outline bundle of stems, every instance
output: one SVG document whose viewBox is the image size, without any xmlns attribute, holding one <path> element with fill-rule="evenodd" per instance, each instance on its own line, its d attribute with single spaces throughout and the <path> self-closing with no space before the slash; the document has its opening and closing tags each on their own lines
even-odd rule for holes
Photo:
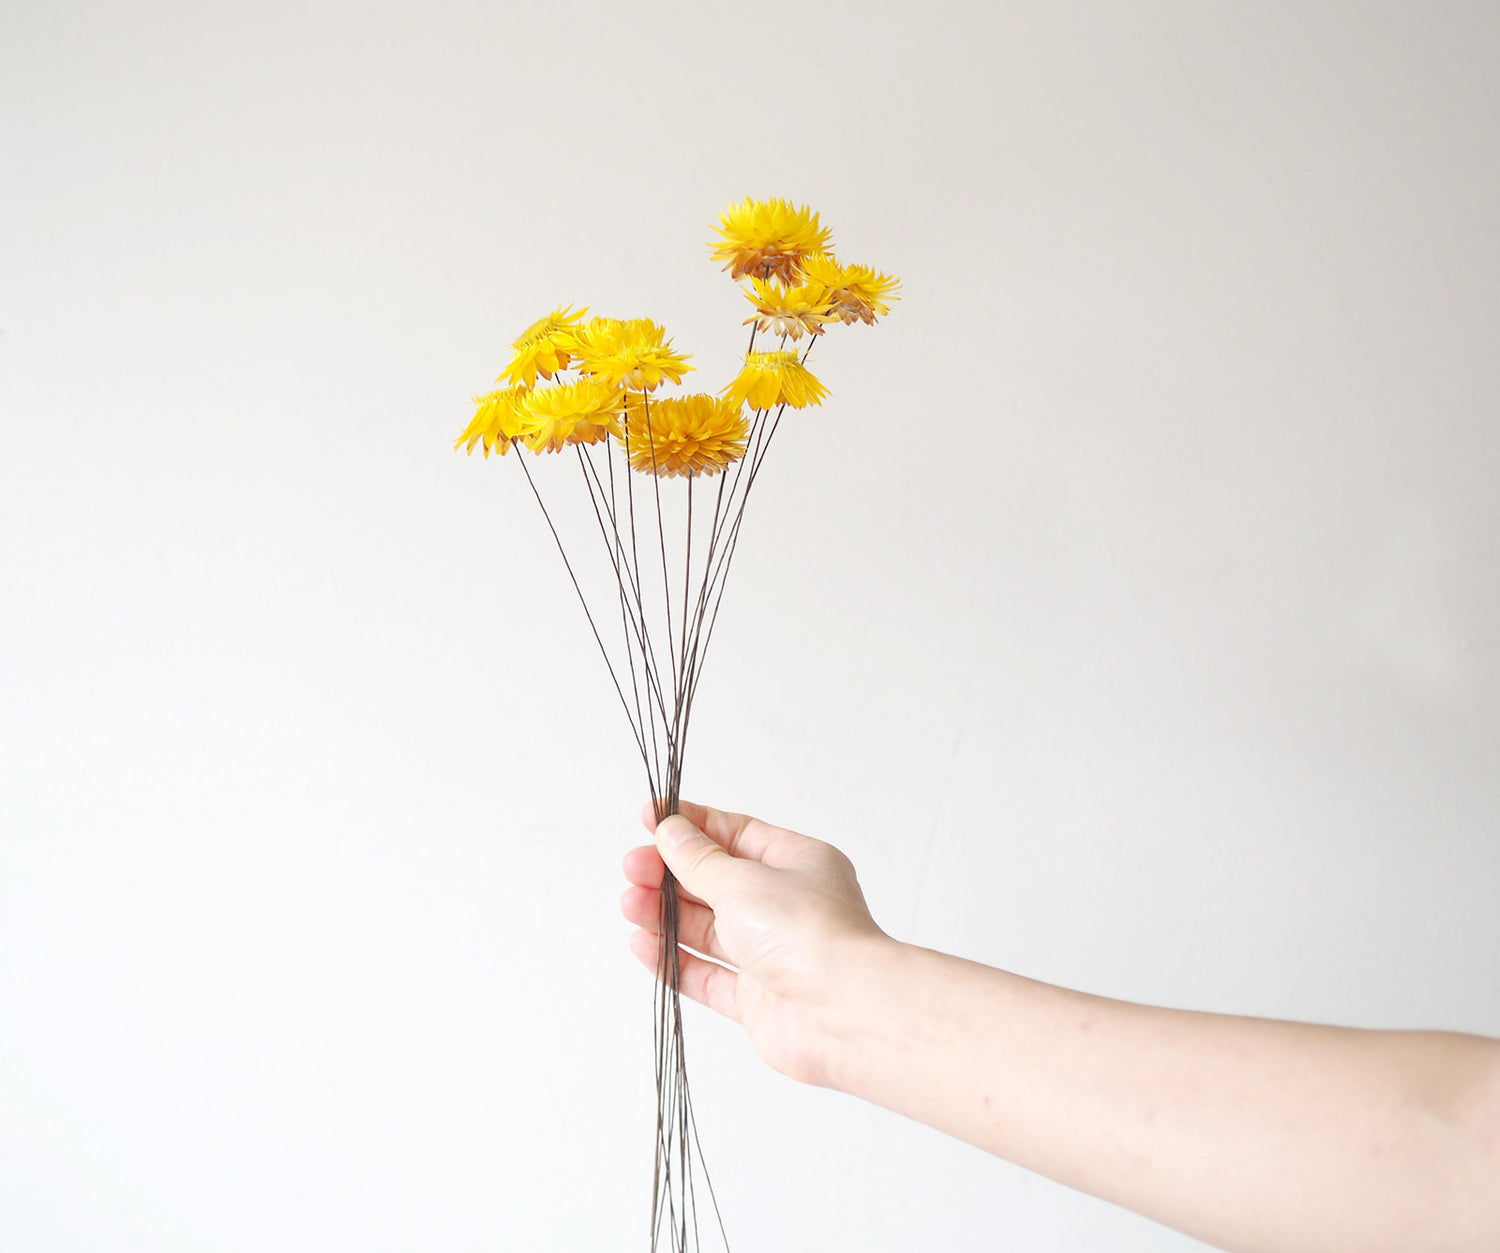
<svg viewBox="0 0 1500 1253">
<path fill-rule="evenodd" d="M 895 298 L 896 279 L 834 260 L 816 214 L 783 201 L 745 201 L 723 212 L 712 248 L 754 307 L 744 367 L 723 392 L 662 399 L 657 392 L 693 368 L 654 321 L 599 318 L 559 307 L 516 339 L 512 361 L 499 380 L 510 385 L 482 396 L 458 444 L 504 455 L 512 448 L 554 540 L 628 721 L 659 821 L 678 810 L 691 713 L 741 534 L 748 498 L 786 411 L 820 404 L 828 391 L 805 367 L 813 345 L 829 323 L 874 322 Z M 701 1247 L 698 1173 L 723 1246 L 728 1248 L 717 1200 L 703 1160 L 686 1067 L 680 998 L 680 895 L 669 869 L 661 891 L 657 982 L 653 1005 L 657 1111 L 649 1248 L 694 1253 Z M 584 528 L 597 531 L 593 579 L 564 538 L 522 450 L 574 457 L 584 489 Z M 779 340 L 776 350 L 756 352 L 757 335 Z M 681 490 L 663 492 L 663 480 L 681 478 Z M 636 487 L 636 475 L 649 476 L 649 487 Z"/>
<path fill-rule="evenodd" d="M 592 605 L 529 467 L 518 457 L 586 616 L 627 719 L 644 768 L 657 822 L 678 810 L 690 714 L 738 543 L 749 495 L 787 405 L 755 412 L 748 431 L 746 454 L 717 476 L 714 487 L 695 493 L 695 476 L 686 476 L 680 532 L 669 525 L 662 505 L 661 476 L 653 474 L 649 492 L 637 493 L 629 469 L 631 450 L 628 430 L 619 442 L 574 449 L 589 503 L 615 583 L 620 647 L 605 643 L 610 629 L 601 605 Z M 650 1248 L 656 1250 L 665 1236 L 673 1253 L 701 1248 L 696 1173 L 700 1169 L 715 1223 L 723 1239 L 723 1224 L 699 1142 L 685 1057 L 680 997 L 678 888 L 670 870 L 664 871 L 659 921 L 658 977 L 653 1002 L 657 1108 Z M 646 460 L 656 463 L 656 442 L 648 393 L 641 393 Z"/>
</svg>

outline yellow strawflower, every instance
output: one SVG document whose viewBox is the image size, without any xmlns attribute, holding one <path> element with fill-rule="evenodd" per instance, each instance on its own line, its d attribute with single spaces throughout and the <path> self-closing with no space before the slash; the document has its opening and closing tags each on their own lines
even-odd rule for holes
<svg viewBox="0 0 1500 1253">
<path fill-rule="evenodd" d="M 630 463 L 635 470 L 663 477 L 713 475 L 745 455 L 750 425 L 739 403 L 701 393 L 652 402 L 632 393 L 628 401 L 626 428 Z"/>
<path fill-rule="evenodd" d="M 798 281 L 801 259 L 807 255 L 826 252 L 831 245 L 831 231 L 820 225 L 818 215 L 805 206 L 798 207 L 783 199 L 760 201 L 748 198 L 723 210 L 715 231 L 722 238 L 709 241 L 713 259 L 722 262 L 735 280 L 747 277 L 778 280 L 788 286 Z"/>
<path fill-rule="evenodd" d="M 744 320 L 744 324 L 755 323 L 760 332 L 788 336 L 794 341 L 806 334 L 817 335 L 822 333 L 823 324 L 832 320 L 827 290 L 818 283 L 803 283 L 793 287 L 787 287 L 758 278 L 753 280 L 751 289 L 741 289 L 756 309 L 756 313 Z"/>
<path fill-rule="evenodd" d="M 621 432 L 619 419 L 624 407 L 624 392 L 617 387 L 588 379 L 527 393 L 522 408 L 521 438 L 534 453 L 555 452 L 570 444 L 594 444 Z"/>
<path fill-rule="evenodd" d="M 537 375 L 550 380 L 556 372 L 567 368 L 573 348 L 571 333 L 587 312 L 586 308 L 573 312 L 570 307 L 559 307 L 535 323 L 513 342 L 514 357 L 498 380 L 529 388 L 536 386 Z"/>
<path fill-rule="evenodd" d="M 647 319 L 624 320 L 595 318 L 584 324 L 573 333 L 572 341 L 581 373 L 599 382 L 636 391 L 652 391 L 664 380 L 677 384 L 685 373 L 693 369 L 685 355 L 675 351 L 661 326 Z"/>
<path fill-rule="evenodd" d="M 838 263 L 832 255 L 813 255 L 803 259 L 804 280 L 827 288 L 831 315 L 847 325 L 857 321 L 869 324 L 889 313 L 889 303 L 898 299 L 899 280 L 862 265 Z"/>
<path fill-rule="evenodd" d="M 801 364 L 797 352 L 754 352 L 747 354 L 746 363 L 735 380 L 724 389 L 723 395 L 736 405 L 748 403 L 752 409 L 767 410 L 783 403 L 797 409 L 820 404 L 829 391 Z"/>
<path fill-rule="evenodd" d="M 523 405 L 528 389 L 524 387 L 513 387 L 488 393 L 476 399 L 476 413 L 466 429 L 454 444 L 455 449 L 466 443 L 469 456 L 476 445 L 482 442 L 484 455 L 488 457 L 493 447 L 502 456 L 509 450 L 512 442 L 522 434 L 525 423 Z"/>
</svg>

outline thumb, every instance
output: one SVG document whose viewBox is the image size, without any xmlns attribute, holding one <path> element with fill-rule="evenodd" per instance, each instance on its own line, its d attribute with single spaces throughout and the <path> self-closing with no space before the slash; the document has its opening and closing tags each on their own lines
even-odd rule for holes
<svg viewBox="0 0 1500 1253">
<path fill-rule="evenodd" d="M 733 860 L 724 848 L 704 834 L 683 816 L 674 814 L 666 817 L 656 827 L 655 838 L 657 847 L 666 865 L 687 891 L 712 907 L 733 868 Z"/>
</svg>

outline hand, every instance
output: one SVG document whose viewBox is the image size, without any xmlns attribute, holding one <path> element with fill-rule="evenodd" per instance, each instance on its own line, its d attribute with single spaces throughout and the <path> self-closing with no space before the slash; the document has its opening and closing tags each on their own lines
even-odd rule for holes
<svg viewBox="0 0 1500 1253">
<path fill-rule="evenodd" d="M 853 973 L 864 968 L 872 950 L 892 943 L 872 920 L 849 859 L 831 845 L 746 817 L 683 802 L 680 812 L 657 825 L 649 804 L 642 822 L 656 837 L 656 845 L 634 849 L 625 857 L 624 870 L 632 885 L 622 897 L 622 911 L 639 929 L 630 936 L 633 953 L 653 972 L 657 969 L 663 859 L 680 883 L 681 993 L 744 1025 L 761 1057 L 774 1068 L 801 1081 L 826 1085 Z"/>
</svg>

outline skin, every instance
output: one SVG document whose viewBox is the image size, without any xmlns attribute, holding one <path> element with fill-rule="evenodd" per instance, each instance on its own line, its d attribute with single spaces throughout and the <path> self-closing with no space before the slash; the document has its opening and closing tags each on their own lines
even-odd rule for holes
<svg viewBox="0 0 1500 1253">
<path fill-rule="evenodd" d="M 623 905 L 635 956 L 654 973 L 664 861 L 683 885 L 681 993 L 742 1024 L 764 1061 L 798 1081 L 835 1088 L 933 1126 L 1003 1158 L 1238 1253 L 1496 1253 L 1500 1248 L 1500 1041 L 1444 1032 L 1379 1032 L 1163 1009 L 1092 996 L 898 942 L 874 924 L 849 859 L 829 844 L 747 817 L 683 803 L 681 814 L 656 825 L 649 805 L 643 821 L 657 842 L 626 855 Z"/>
</svg>

